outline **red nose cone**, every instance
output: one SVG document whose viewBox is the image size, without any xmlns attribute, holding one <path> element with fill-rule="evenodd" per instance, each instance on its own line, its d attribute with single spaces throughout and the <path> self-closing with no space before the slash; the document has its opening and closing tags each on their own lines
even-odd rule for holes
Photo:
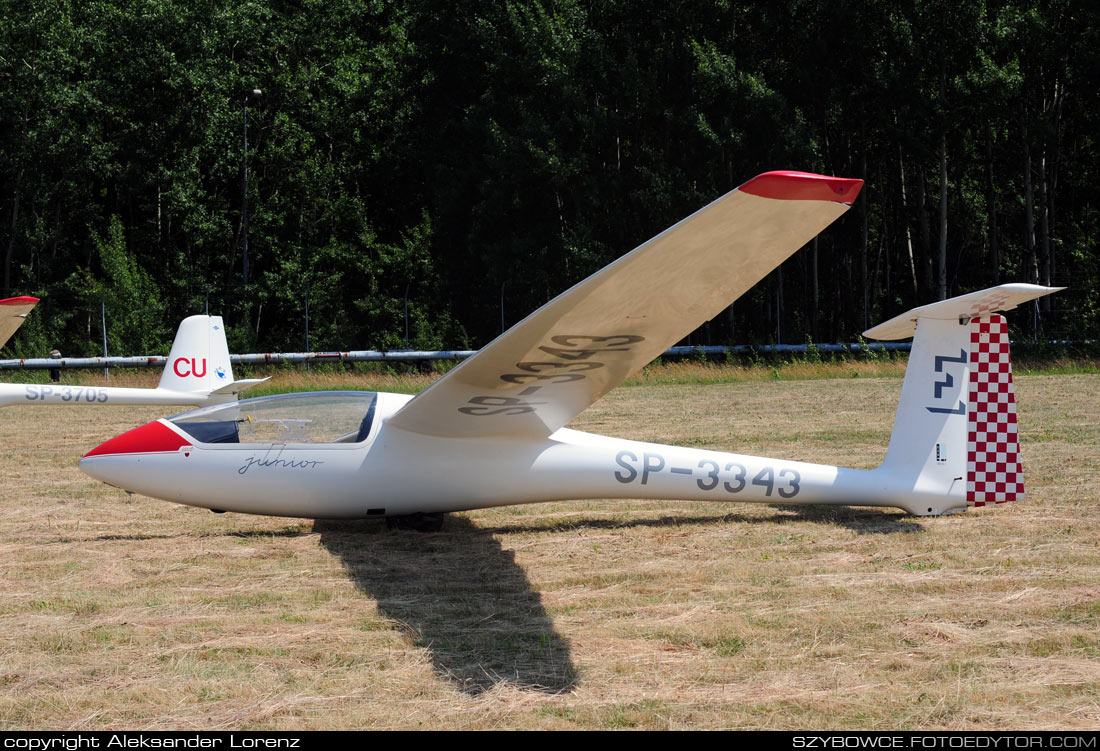
<svg viewBox="0 0 1100 751">
<path fill-rule="evenodd" d="M 181 446 L 190 445 L 190 441 L 185 439 L 160 421 L 154 421 L 124 433 L 101 444 L 87 453 L 85 457 L 108 455 L 163 452 L 176 452 Z"/>
<path fill-rule="evenodd" d="M 739 191 L 767 198 L 786 200 L 808 200 L 831 201 L 850 205 L 858 195 L 863 185 L 863 179 L 843 178 L 793 171 L 775 171 L 761 174 L 738 187 Z"/>
</svg>

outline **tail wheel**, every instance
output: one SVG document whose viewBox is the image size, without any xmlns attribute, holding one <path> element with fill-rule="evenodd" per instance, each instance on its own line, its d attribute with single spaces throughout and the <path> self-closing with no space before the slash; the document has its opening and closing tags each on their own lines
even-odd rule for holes
<svg viewBox="0 0 1100 751">
<path fill-rule="evenodd" d="M 403 530 L 421 532 L 436 532 L 441 531 L 445 514 L 441 511 L 431 513 L 418 513 L 386 517 L 386 523 L 388 528 L 392 530 Z"/>
</svg>

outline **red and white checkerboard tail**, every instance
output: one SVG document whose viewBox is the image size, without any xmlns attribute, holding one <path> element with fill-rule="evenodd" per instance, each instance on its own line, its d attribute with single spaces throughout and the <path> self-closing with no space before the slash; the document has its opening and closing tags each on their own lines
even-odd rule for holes
<svg viewBox="0 0 1100 751">
<path fill-rule="evenodd" d="M 1018 434 L 1018 425 L 1010 357 L 1007 321 L 1000 315 L 988 315 L 970 319 L 970 361 L 967 404 L 967 471 L 966 498 L 968 505 L 977 507 L 1024 499 L 1024 489 Z"/>
<path fill-rule="evenodd" d="M 977 506 L 1023 499 L 1023 489 L 1007 326 L 998 311 L 1008 310 L 1060 289 L 1028 284 L 1008 284 L 918 307 L 864 332 L 870 339 L 891 340 L 914 338 L 887 456 L 876 474 L 883 484 L 883 493 L 911 513 L 923 515 L 950 513 Z"/>
</svg>

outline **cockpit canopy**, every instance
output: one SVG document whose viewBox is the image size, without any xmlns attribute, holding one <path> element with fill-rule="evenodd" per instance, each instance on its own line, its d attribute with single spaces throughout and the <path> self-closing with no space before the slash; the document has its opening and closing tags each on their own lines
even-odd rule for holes
<svg viewBox="0 0 1100 751">
<path fill-rule="evenodd" d="M 346 443 L 363 441 L 368 437 L 374 419 L 378 396 L 376 392 L 362 391 L 322 391 L 316 392 L 276 395 L 242 400 L 196 409 L 173 416 L 167 419 L 200 443 Z"/>
</svg>

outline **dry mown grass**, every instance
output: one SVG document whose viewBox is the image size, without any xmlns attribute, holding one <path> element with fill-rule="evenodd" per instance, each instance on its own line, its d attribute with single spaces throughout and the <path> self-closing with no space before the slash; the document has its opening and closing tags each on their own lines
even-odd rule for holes
<svg viewBox="0 0 1100 751">
<path fill-rule="evenodd" d="M 1100 375 L 1022 377 L 1018 386 L 1029 495 L 1027 502 L 940 519 L 916 519 L 892 511 L 682 503 L 583 501 L 454 514 L 441 534 L 390 533 L 380 521 L 341 523 L 220 515 L 124 494 L 83 476 L 75 466 L 81 452 L 163 411 L 156 408 L 8 408 L 0 412 L 5 487 L 0 518 L 0 728 L 793 728 L 1096 728 L 1100 720 Z M 707 385 L 645 385 L 617 390 L 583 415 L 574 427 L 614 435 L 869 467 L 885 454 L 900 378 Z"/>
</svg>

